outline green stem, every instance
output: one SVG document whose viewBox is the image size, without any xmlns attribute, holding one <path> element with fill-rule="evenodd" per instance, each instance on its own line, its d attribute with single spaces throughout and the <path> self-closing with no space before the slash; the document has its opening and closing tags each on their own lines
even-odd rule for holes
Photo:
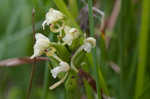
<svg viewBox="0 0 150 99">
<path fill-rule="evenodd" d="M 149 9 L 150 9 L 149 3 L 150 5 L 150 0 L 143 0 L 143 4 L 142 8 L 143 6 L 142 13 L 142 17 L 141 30 L 139 36 L 138 56 L 138 60 L 137 75 L 136 85 L 135 92 L 135 98 L 133 99 L 138 99 L 141 94 L 142 94 L 143 90 L 144 77 L 145 77 L 144 75 L 146 63 L 147 48 L 148 44 L 147 46 L 148 41 L 147 43 L 148 39 L 148 35 L 149 21 L 150 21 L 149 18 L 150 13 Z"/>
<path fill-rule="evenodd" d="M 98 97 L 98 99 L 101 99 L 100 84 L 100 82 L 98 72 L 99 68 L 97 64 L 96 53 L 96 49 L 95 47 L 92 51 L 94 64 L 95 68 L 96 84 L 97 91 Z M 90 32 L 90 36 L 94 36 L 94 21 L 92 7 L 92 0 L 88 0 L 88 9 L 89 13 L 88 11 L 89 17 L 89 24 Z"/>
<path fill-rule="evenodd" d="M 50 62 L 48 60 L 45 64 L 44 78 L 43 90 L 43 94 L 42 99 L 46 99 L 48 95 L 48 85 L 49 77 L 49 73 L 50 67 L 49 66 Z M 50 32 L 49 37 L 51 40 L 52 42 L 53 40 L 53 34 L 51 33 Z"/>
<path fill-rule="evenodd" d="M 99 74 L 98 72 L 101 71 L 99 67 L 98 66 L 96 56 L 97 58 L 96 53 L 96 49 L 95 47 L 92 51 L 92 53 L 94 65 L 95 70 L 93 71 L 95 72 L 96 84 L 97 91 L 98 99 L 101 99 L 101 86 L 99 85 L 101 85 L 100 81 L 99 77 L 100 79 Z M 101 74 L 101 76 L 102 76 L 102 75 Z"/>
<path fill-rule="evenodd" d="M 88 0 L 88 7 L 89 13 L 88 11 L 89 15 L 89 24 L 90 32 L 90 36 L 94 36 L 94 21 L 93 17 L 92 4 L 92 0 Z"/>
<path fill-rule="evenodd" d="M 46 99 L 47 97 L 48 91 L 48 87 L 49 73 L 49 67 L 48 69 L 49 62 L 46 62 L 45 66 L 44 79 L 43 93 L 43 95 L 42 99 Z"/>
<path fill-rule="evenodd" d="M 101 86 L 104 92 L 107 96 L 109 96 L 109 92 L 106 84 L 101 71 L 99 68 L 98 72 L 99 76 L 99 80 L 101 81 L 101 85 L 103 86 Z"/>
<path fill-rule="evenodd" d="M 76 56 L 77 56 L 78 53 L 82 51 L 82 45 L 75 53 L 71 59 L 71 68 L 77 72 L 78 72 L 78 70 L 74 65 L 73 61 L 74 61 Z"/>
<path fill-rule="evenodd" d="M 84 84 L 87 97 L 87 99 L 93 99 L 92 90 L 90 86 L 86 80 L 84 80 Z"/>
</svg>

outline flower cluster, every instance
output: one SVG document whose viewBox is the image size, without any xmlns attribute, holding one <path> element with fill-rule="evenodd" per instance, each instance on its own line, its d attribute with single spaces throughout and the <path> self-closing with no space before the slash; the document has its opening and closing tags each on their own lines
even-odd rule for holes
<svg viewBox="0 0 150 99">
<path fill-rule="evenodd" d="M 53 59 L 57 61 L 57 64 L 51 71 L 53 78 L 58 78 L 60 73 L 65 73 L 61 80 L 57 82 L 49 88 L 52 89 L 54 89 L 55 88 L 65 81 L 69 72 L 71 69 L 77 72 L 78 72 L 78 70 L 74 64 L 74 62 L 73 62 L 77 54 L 81 52 L 88 53 L 92 50 L 91 49 L 95 47 L 96 45 L 96 40 L 92 37 L 90 37 L 86 38 L 85 36 L 81 35 L 80 31 L 76 28 L 66 25 L 65 20 L 65 15 L 59 11 L 52 8 L 51 8 L 47 14 L 46 13 L 46 17 L 42 25 L 44 31 L 46 25 L 49 26 L 50 30 L 51 31 L 56 34 L 57 34 L 57 41 L 55 42 L 50 41 L 50 39 L 45 36 L 41 33 L 36 33 L 35 37 L 36 39 L 36 41 L 34 47 L 34 53 L 31 57 L 31 59 L 40 56 L 44 54 L 52 59 Z M 70 56 L 74 53 L 69 51 L 75 51 L 75 52 L 72 58 L 70 60 Z M 78 45 L 79 46 L 71 47 L 74 45 Z M 76 44 L 80 42 L 80 41 L 83 43 L 78 44 Z M 74 43 L 75 39 L 77 42 Z M 68 56 L 65 54 L 69 53 Z M 73 50 L 69 50 L 72 48 L 73 48 Z M 50 60 L 52 61 L 54 60 Z"/>
</svg>

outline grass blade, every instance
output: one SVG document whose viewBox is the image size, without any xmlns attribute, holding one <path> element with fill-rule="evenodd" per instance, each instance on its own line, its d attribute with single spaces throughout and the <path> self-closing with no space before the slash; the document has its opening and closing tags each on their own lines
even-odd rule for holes
<svg viewBox="0 0 150 99">
<path fill-rule="evenodd" d="M 69 9 L 71 12 L 74 18 L 77 18 L 78 16 L 78 9 L 77 0 L 69 0 Z"/>
<path fill-rule="evenodd" d="M 148 41 L 148 37 L 149 21 L 150 21 L 149 19 L 150 11 L 149 13 L 150 5 L 149 7 L 150 1 L 148 0 L 143 0 L 143 4 L 142 8 L 143 6 L 142 13 L 142 17 L 141 30 L 139 36 L 138 55 L 138 61 L 137 76 L 136 84 L 135 93 L 135 99 L 139 99 L 137 98 L 142 94 L 143 90 L 141 89 L 143 89 L 144 77 L 145 77 L 144 75 L 146 63 L 147 47 Z"/>
<path fill-rule="evenodd" d="M 96 49 L 95 47 L 92 51 L 93 56 L 93 60 L 95 68 L 96 84 L 98 97 L 98 99 L 101 99 L 100 86 L 100 84 L 98 72 L 99 68 L 97 64 L 96 53 Z M 94 21 L 93 17 L 92 4 L 92 0 L 88 0 L 88 4 L 89 18 L 89 24 L 90 32 L 90 36 L 94 36 Z"/>
</svg>

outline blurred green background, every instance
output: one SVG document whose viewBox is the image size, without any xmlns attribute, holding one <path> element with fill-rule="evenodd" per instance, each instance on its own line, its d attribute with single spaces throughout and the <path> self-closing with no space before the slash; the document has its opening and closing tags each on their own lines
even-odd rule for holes
<svg viewBox="0 0 150 99">
<path fill-rule="evenodd" d="M 112 97 L 115 99 L 150 99 L 150 71 L 150 48 L 149 44 L 150 38 L 150 1 L 148 0 L 93 0 L 93 6 L 104 11 L 105 15 L 105 19 L 109 19 L 112 13 L 114 7 L 116 3 L 121 1 L 121 5 L 120 12 L 117 18 L 116 23 L 112 29 L 106 27 L 105 32 L 105 37 L 108 35 L 111 39 L 109 43 L 109 48 L 105 48 L 106 46 L 104 40 L 102 36 L 98 36 L 97 45 L 97 57 L 94 58 L 98 60 L 98 65 L 100 66 L 102 74 L 108 89 L 110 97 Z M 0 0 L 0 56 L 0 60 L 17 57 L 31 56 L 33 52 L 32 29 L 32 8 L 35 8 L 35 22 L 36 32 L 41 32 L 48 36 L 47 32 L 42 30 L 42 23 L 45 18 L 45 14 L 50 8 L 54 8 L 62 10 L 63 6 L 60 7 L 58 3 L 59 0 Z M 27 90 L 29 83 L 30 75 L 32 67 L 31 64 L 27 64 L 14 67 L 0 67 L 0 99 L 26 99 Z M 63 84 L 59 87 L 52 91 L 49 90 L 45 92 L 44 85 L 44 74 L 46 71 L 46 62 L 39 62 L 36 66 L 35 74 L 34 76 L 31 96 L 30 99 L 44 99 L 46 93 L 46 99 L 66 99 L 67 95 Z M 88 18 L 88 14 L 80 13 L 86 6 L 83 1 L 87 4 L 88 0 L 60 0 L 65 3 L 74 19 L 77 20 L 78 25 L 83 23 L 81 29 L 88 32 L 89 30 L 86 18 Z M 96 34 L 101 34 L 100 27 L 101 21 L 101 16 L 98 14 L 94 14 L 94 29 Z M 110 61 L 118 65 L 120 69 L 120 73 L 117 73 L 110 67 Z M 82 97 L 79 99 L 93 99 L 88 96 L 87 97 L 88 90 L 86 94 L 81 88 L 80 92 L 83 93 Z M 50 74 L 49 76 L 48 85 L 49 86 L 54 82 Z M 77 92 L 79 90 L 73 89 Z M 93 71 L 88 70 L 92 73 Z M 82 20 L 85 18 L 85 21 Z M 82 18 L 78 16 L 84 17 Z M 76 97 L 73 98 L 77 99 Z"/>
</svg>

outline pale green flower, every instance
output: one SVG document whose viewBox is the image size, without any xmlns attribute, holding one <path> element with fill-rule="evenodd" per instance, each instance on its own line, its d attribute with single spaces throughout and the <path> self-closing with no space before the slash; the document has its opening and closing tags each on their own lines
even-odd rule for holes
<svg viewBox="0 0 150 99">
<path fill-rule="evenodd" d="M 34 47 L 34 53 L 31 57 L 31 59 L 32 59 L 43 54 L 46 49 L 50 46 L 50 40 L 45 36 L 40 33 L 36 33 L 35 37 L 36 39 L 36 41 Z"/>
<path fill-rule="evenodd" d="M 58 64 L 60 65 L 58 66 L 51 70 L 51 71 L 53 78 L 56 78 L 59 73 L 61 72 L 65 72 L 69 71 L 70 67 L 68 63 L 62 61 Z"/>
<path fill-rule="evenodd" d="M 46 18 L 42 24 L 43 29 L 45 29 L 45 25 L 49 25 L 54 23 L 58 21 L 63 19 L 64 17 L 64 15 L 59 11 L 52 8 L 51 9 L 50 7 L 49 12 L 46 13 Z"/>
<path fill-rule="evenodd" d="M 65 35 L 62 40 L 64 41 L 64 43 L 69 45 L 70 46 L 72 44 L 73 40 L 77 38 L 78 37 L 80 33 L 79 32 L 76 28 L 71 28 L 67 26 L 65 26 L 64 31 L 65 31 Z"/>
<path fill-rule="evenodd" d="M 96 45 L 96 39 L 92 37 L 88 37 L 85 41 L 83 45 L 82 44 L 82 49 L 83 49 L 87 52 L 89 53 L 93 47 L 94 48 Z"/>
</svg>

